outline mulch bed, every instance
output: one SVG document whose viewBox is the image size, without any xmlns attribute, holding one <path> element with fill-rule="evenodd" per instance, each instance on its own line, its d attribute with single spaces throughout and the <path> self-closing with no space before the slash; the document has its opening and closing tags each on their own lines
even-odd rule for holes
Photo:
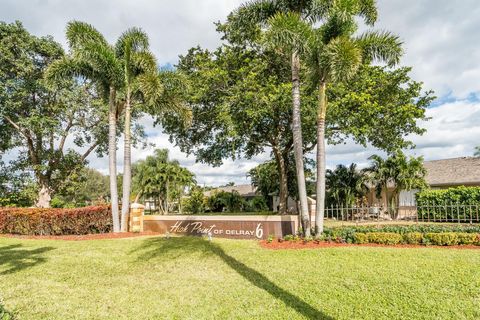
<svg viewBox="0 0 480 320">
<path fill-rule="evenodd" d="M 480 249 L 480 246 L 472 245 L 465 245 L 443 246 L 435 246 L 431 245 L 427 246 L 423 245 L 411 245 L 407 244 L 391 245 L 375 244 L 371 243 L 367 244 L 353 244 L 332 242 L 320 241 L 311 241 L 307 242 L 299 241 L 287 241 L 279 242 L 277 239 L 269 243 L 265 240 L 260 240 L 260 246 L 264 248 L 273 250 L 292 249 L 307 249 L 341 247 L 367 247 L 410 248 L 434 248 L 457 249 Z"/>
<path fill-rule="evenodd" d="M 0 237 L 14 238 L 25 239 L 44 239 L 61 240 L 74 241 L 89 240 L 112 239 L 130 238 L 135 237 L 146 236 L 159 235 L 159 233 L 149 232 L 134 233 L 132 232 L 127 232 L 125 233 L 108 233 L 98 234 L 76 235 L 29 235 L 7 234 L 1 234 Z"/>
</svg>

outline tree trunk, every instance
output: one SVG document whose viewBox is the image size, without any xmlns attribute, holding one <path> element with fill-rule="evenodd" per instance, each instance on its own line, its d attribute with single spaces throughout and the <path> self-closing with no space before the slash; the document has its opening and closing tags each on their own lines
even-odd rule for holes
<svg viewBox="0 0 480 320">
<path fill-rule="evenodd" d="M 51 195 L 51 191 L 50 190 L 46 184 L 41 184 L 41 188 L 39 191 L 38 195 L 38 199 L 35 205 L 36 207 L 41 208 L 50 208 Z"/>
<path fill-rule="evenodd" d="M 310 221 L 306 189 L 303 159 L 303 144 L 301 124 L 300 97 L 300 81 L 299 77 L 300 61 L 298 54 L 295 51 L 292 55 L 292 90 L 293 110 L 292 127 L 294 151 L 298 189 L 300 204 L 300 214 L 302 222 L 303 231 L 305 236 L 310 236 Z"/>
<path fill-rule="evenodd" d="M 317 118 L 317 171 L 316 194 L 316 203 L 315 226 L 315 233 L 316 237 L 319 237 L 323 231 L 324 223 L 324 218 L 326 186 L 326 173 L 325 128 L 326 112 L 327 108 L 326 93 L 326 85 L 323 81 L 319 87 Z"/>
<path fill-rule="evenodd" d="M 274 155 L 276 160 L 278 173 L 279 173 L 279 204 L 278 213 L 282 215 L 287 214 L 288 204 L 288 187 L 287 168 L 285 160 L 283 156 L 275 146 L 274 151 Z"/>
<path fill-rule="evenodd" d="M 117 179 L 116 156 L 116 111 L 115 104 L 116 94 L 115 89 L 111 86 L 109 96 L 109 167 L 110 183 L 111 205 L 113 224 L 113 232 L 120 232 L 119 213 L 118 198 Z"/>
<path fill-rule="evenodd" d="M 121 232 L 128 232 L 128 218 L 130 210 L 131 175 L 131 109 L 130 94 L 130 90 L 127 86 L 126 102 L 125 111 L 125 121 L 124 144 L 124 159 L 123 182 L 122 201 L 121 224 Z"/>
</svg>

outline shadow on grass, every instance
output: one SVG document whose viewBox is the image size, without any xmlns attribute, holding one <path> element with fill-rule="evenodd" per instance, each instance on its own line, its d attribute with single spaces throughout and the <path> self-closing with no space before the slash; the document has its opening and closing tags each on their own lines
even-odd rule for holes
<svg viewBox="0 0 480 320">
<path fill-rule="evenodd" d="M 323 313 L 293 294 L 280 287 L 259 272 L 226 253 L 218 244 L 198 237 L 178 237 L 167 239 L 158 237 L 145 240 L 144 244 L 136 251 L 140 253 L 137 260 L 144 261 L 161 257 L 165 259 L 170 259 L 187 254 L 197 253 L 208 254 L 214 254 L 227 264 L 230 268 L 236 272 L 253 285 L 267 292 L 275 298 L 280 300 L 288 306 L 309 319 L 324 319 L 329 320 L 334 318 Z"/>
<path fill-rule="evenodd" d="M 0 247 L 0 268 L 5 266 L 8 268 L 0 273 L 0 275 L 4 275 L 14 273 L 41 263 L 45 262 L 46 258 L 42 256 L 45 252 L 51 251 L 55 248 L 51 247 L 44 247 L 33 249 L 25 249 L 21 244 L 15 244 L 11 245 Z"/>
</svg>

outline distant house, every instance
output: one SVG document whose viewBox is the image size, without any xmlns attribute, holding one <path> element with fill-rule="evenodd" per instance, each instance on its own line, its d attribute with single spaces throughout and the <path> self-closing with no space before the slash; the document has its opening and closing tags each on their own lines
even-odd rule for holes
<svg viewBox="0 0 480 320">
<path fill-rule="evenodd" d="M 249 200 L 257 196 L 256 192 L 256 188 L 254 187 L 250 184 L 245 184 L 243 185 L 229 186 L 214 188 L 216 189 L 209 190 L 204 192 L 204 196 L 209 198 L 212 194 L 223 191 L 224 192 L 233 192 L 235 191 L 239 193 L 239 195 L 247 200 Z"/>
<path fill-rule="evenodd" d="M 430 188 L 437 189 L 461 186 L 480 186 L 480 157 L 461 157 L 459 158 L 455 158 L 427 161 L 424 162 L 424 166 L 427 172 L 425 179 Z M 399 207 L 406 207 L 415 206 L 415 194 L 419 191 L 414 189 L 409 191 L 403 190 L 400 192 L 398 201 Z M 375 190 L 371 189 L 367 197 L 370 205 L 380 205 L 385 202 L 385 192 L 382 192 L 381 199 L 376 199 L 375 194 Z"/>
</svg>

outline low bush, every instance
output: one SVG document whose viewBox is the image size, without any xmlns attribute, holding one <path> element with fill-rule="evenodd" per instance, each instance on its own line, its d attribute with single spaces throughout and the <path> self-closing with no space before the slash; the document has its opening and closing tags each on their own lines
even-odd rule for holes
<svg viewBox="0 0 480 320">
<path fill-rule="evenodd" d="M 425 236 L 429 243 L 433 245 L 446 246 L 457 245 L 459 242 L 457 233 L 426 233 Z"/>
<path fill-rule="evenodd" d="M 464 233 L 457 233 L 458 241 L 459 244 L 464 245 L 480 245 L 480 234 Z"/>
<path fill-rule="evenodd" d="M 96 206 L 90 207 L 68 209 L 50 208 L 46 209 L 38 208 L 0 208 L 0 233 L 6 233 L 28 235 L 77 235 L 93 233 L 104 233 L 112 231 L 112 220 L 109 206 Z"/>
<path fill-rule="evenodd" d="M 368 237 L 366 233 L 361 233 L 359 232 L 354 234 L 354 243 L 359 244 L 363 244 L 368 243 Z"/>
<path fill-rule="evenodd" d="M 370 243 L 384 244 L 391 245 L 395 245 L 401 243 L 403 239 L 402 235 L 397 233 L 381 232 L 373 232 L 371 233 L 367 233 L 368 241 Z"/>
<path fill-rule="evenodd" d="M 423 234 L 419 232 L 408 232 L 410 233 L 405 233 L 403 236 L 404 242 L 407 244 L 416 244 L 414 245 L 422 244 L 423 242 Z"/>
</svg>

